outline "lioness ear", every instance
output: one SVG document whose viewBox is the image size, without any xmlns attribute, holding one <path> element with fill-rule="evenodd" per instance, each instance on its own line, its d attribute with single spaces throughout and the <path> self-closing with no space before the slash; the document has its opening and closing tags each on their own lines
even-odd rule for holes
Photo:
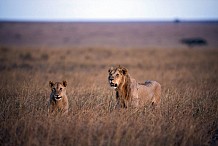
<svg viewBox="0 0 218 146">
<path fill-rule="evenodd" d="M 113 69 L 113 67 L 111 67 L 108 69 L 108 73 L 110 73 Z"/>
<path fill-rule="evenodd" d="M 123 75 L 126 75 L 128 71 L 127 70 L 127 69 L 123 67 L 122 70 Z"/>
<path fill-rule="evenodd" d="M 52 81 L 49 81 L 49 85 L 51 88 L 54 84 Z"/>
<path fill-rule="evenodd" d="M 66 87 L 67 85 L 67 81 L 63 81 L 63 86 Z"/>
</svg>

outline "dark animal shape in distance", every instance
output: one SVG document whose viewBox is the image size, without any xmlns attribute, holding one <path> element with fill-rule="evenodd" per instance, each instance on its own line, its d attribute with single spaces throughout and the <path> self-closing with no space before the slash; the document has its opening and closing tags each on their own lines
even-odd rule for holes
<svg viewBox="0 0 218 146">
<path fill-rule="evenodd" d="M 183 44 L 187 45 L 189 47 L 200 46 L 207 45 L 208 44 L 206 40 L 202 38 L 184 38 L 183 40 L 182 38 L 180 42 Z"/>
</svg>

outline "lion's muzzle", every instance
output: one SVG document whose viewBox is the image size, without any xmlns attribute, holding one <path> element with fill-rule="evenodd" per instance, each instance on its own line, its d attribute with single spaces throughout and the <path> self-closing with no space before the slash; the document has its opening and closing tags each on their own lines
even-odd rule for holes
<svg viewBox="0 0 218 146">
<path fill-rule="evenodd" d="M 58 95 L 54 95 L 54 99 L 57 100 L 61 100 L 62 96 Z"/>
<path fill-rule="evenodd" d="M 117 86 L 117 83 L 113 83 L 113 80 L 109 80 L 109 83 L 111 87 L 116 88 L 117 88 L 118 84 Z"/>
</svg>

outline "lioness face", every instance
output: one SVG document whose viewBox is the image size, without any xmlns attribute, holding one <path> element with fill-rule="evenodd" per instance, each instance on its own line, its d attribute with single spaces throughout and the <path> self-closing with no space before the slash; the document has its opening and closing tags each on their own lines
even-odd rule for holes
<svg viewBox="0 0 218 146">
<path fill-rule="evenodd" d="M 66 90 L 67 82 L 65 81 L 61 82 L 63 83 L 59 82 L 54 83 L 51 81 L 49 81 L 50 89 L 51 87 L 51 92 L 50 97 L 57 101 L 62 99 L 63 96 L 66 95 Z"/>
<path fill-rule="evenodd" d="M 108 79 L 110 86 L 114 88 L 115 89 L 119 87 L 122 82 L 123 84 L 126 73 L 127 75 L 127 70 L 125 68 L 118 66 L 120 67 L 115 68 L 111 67 L 108 71 L 109 74 Z"/>
</svg>

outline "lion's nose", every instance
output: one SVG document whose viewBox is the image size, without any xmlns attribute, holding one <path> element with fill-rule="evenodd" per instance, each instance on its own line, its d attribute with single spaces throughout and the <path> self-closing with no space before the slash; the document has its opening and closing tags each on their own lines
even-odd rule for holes
<svg viewBox="0 0 218 146">
<path fill-rule="evenodd" d="M 109 80 L 112 80 L 110 81 L 114 80 L 114 77 L 109 77 Z"/>
</svg>

